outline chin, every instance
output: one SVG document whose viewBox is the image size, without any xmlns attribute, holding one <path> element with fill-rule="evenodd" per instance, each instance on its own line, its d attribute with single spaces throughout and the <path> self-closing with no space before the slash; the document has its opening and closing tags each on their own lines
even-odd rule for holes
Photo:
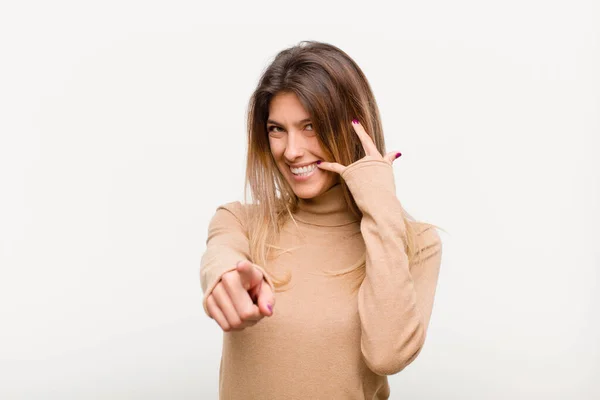
<svg viewBox="0 0 600 400">
<path fill-rule="evenodd" d="M 300 189 L 294 188 L 295 195 L 302 199 L 310 199 L 315 197 L 318 196 L 321 192 L 318 188 L 312 189 Z"/>
<path fill-rule="evenodd" d="M 293 181 L 289 183 L 293 190 L 296 195 L 300 198 L 305 199 L 309 199 L 318 196 L 326 191 L 328 187 L 328 180 L 321 177 L 321 179 L 316 179 L 312 182 L 301 182 Z"/>
<path fill-rule="evenodd" d="M 333 186 L 329 175 L 331 172 L 320 169 L 317 167 L 312 175 L 308 179 L 302 180 L 296 179 L 289 169 L 290 168 L 284 167 L 287 170 L 282 171 L 289 185 L 297 197 L 304 199 L 309 199 L 318 196 L 327 190 L 327 188 Z"/>
</svg>

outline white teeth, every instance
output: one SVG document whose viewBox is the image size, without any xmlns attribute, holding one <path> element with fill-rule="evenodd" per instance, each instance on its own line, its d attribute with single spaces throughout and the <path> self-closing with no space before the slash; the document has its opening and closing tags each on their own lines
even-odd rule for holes
<svg viewBox="0 0 600 400">
<path fill-rule="evenodd" d="M 311 165 L 299 168 L 290 168 L 291 172 L 297 175 L 311 172 L 313 170 L 316 168 L 316 164 L 311 164 Z"/>
</svg>

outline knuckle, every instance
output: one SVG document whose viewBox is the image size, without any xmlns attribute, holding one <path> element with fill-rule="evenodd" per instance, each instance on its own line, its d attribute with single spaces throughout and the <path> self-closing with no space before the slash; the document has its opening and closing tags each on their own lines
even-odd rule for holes
<svg viewBox="0 0 600 400">
<path fill-rule="evenodd" d="M 239 278 L 237 271 L 233 270 L 235 271 L 231 271 L 223 275 L 221 280 L 222 280 L 224 284 L 228 284 L 229 285 Z"/>
<path fill-rule="evenodd" d="M 249 316 L 248 312 L 244 310 L 245 311 L 241 311 L 239 315 L 240 315 L 240 319 L 243 321 L 247 320 L 249 317 Z"/>
<path fill-rule="evenodd" d="M 219 296 L 222 292 L 224 288 L 222 282 L 219 282 L 213 289 L 213 290 L 210 296 L 209 297 Z"/>
<path fill-rule="evenodd" d="M 247 308 L 240 312 L 240 318 L 243 320 L 247 320 L 252 319 L 255 315 L 255 314 L 251 309 L 247 309 Z"/>
<path fill-rule="evenodd" d="M 214 314 L 215 314 L 214 310 L 216 306 L 214 298 L 211 296 L 210 295 L 207 299 L 207 305 L 206 303 L 208 313 L 210 317 L 214 319 Z"/>
<path fill-rule="evenodd" d="M 235 322 L 231 324 L 230 324 L 233 330 L 234 329 L 240 329 L 238 328 L 243 327 L 243 321 L 239 320 Z"/>
</svg>

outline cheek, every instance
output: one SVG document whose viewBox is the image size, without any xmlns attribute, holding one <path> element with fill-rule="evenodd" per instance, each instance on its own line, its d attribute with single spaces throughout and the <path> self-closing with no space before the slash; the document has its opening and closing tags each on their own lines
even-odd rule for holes
<svg viewBox="0 0 600 400">
<path fill-rule="evenodd" d="M 319 140 L 315 139 L 315 142 L 311 144 L 311 149 L 314 154 L 321 155 L 325 154 L 325 150 L 322 144 Z"/>
<path fill-rule="evenodd" d="M 270 138 L 269 140 L 269 148 L 274 157 L 275 157 L 278 152 L 276 143 L 274 143 Z"/>
<path fill-rule="evenodd" d="M 277 167 L 277 168 L 281 170 L 285 165 L 281 165 L 285 163 L 282 161 L 283 155 L 283 150 L 280 145 L 279 147 L 277 144 L 273 143 L 270 147 L 270 151 L 274 162 Z"/>
<path fill-rule="evenodd" d="M 275 147 L 271 147 L 271 153 L 273 157 L 276 161 L 278 161 L 280 160 L 282 156 L 282 152 L 278 149 Z"/>
<path fill-rule="evenodd" d="M 270 142 L 270 149 L 274 159 L 278 160 L 282 158 L 285 151 L 285 142 L 281 140 L 273 140 L 271 141 Z"/>
<path fill-rule="evenodd" d="M 281 140 L 279 140 L 275 139 L 270 136 L 268 138 L 269 146 L 272 150 L 273 152 L 279 147 L 281 147 L 281 143 L 280 145 Z"/>
</svg>

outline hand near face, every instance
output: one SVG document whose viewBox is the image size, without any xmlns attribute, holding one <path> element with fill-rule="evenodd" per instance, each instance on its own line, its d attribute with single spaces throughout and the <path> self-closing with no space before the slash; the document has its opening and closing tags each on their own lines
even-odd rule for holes
<svg viewBox="0 0 600 400">
<path fill-rule="evenodd" d="M 402 154 L 396 151 L 387 153 L 384 157 L 379 152 L 371 137 L 367 133 L 357 119 L 352 121 L 352 125 L 362 144 L 366 155 L 363 159 L 367 158 L 381 160 L 385 161 L 392 165 L 393 161 L 399 157 Z M 317 166 L 322 169 L 335 172 L 341 175 L 347 167 L 335 162 L 330 162 L 322 161 L 317 163 Z"/>
</svg>

